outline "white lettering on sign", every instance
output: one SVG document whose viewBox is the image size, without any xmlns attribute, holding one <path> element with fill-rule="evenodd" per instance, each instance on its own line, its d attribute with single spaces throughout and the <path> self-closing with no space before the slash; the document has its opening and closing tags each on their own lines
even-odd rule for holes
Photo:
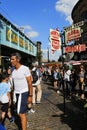
<svg viewBox="0 0 87 130">
<path fill-rule="evenodd" d="M 80 26 L 79 28 L 75 28 L 70 30 L 66 32 L 65 33 L 65 37 L 66 43 L 70 42 L 70 41 L 78 38 L 82 36 L 81 35 Z"/>
<path fill-rule="evenodd" d="M 80 44 L 82 45 L 69 46 L 65 47 L 65 53 L 73 52 L 77 52 L 86 51 L 86 45 L 84 44 Z"/>
</svg>

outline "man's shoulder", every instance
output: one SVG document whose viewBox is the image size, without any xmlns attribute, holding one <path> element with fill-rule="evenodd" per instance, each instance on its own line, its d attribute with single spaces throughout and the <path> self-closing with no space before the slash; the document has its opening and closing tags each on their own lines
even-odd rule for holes
<svg viewBox="0 0 87 130">
<path fill-rule="evenodd" d="M 21 69 L 25 70 L 29 70 L 29 67 L 24 65 L 21 65 Z"/>
<path fill-rule="evenodd" d="M 29 67 L 25 65 L 21 65 L 22 68 L 27 68 Z"/>
</svg>

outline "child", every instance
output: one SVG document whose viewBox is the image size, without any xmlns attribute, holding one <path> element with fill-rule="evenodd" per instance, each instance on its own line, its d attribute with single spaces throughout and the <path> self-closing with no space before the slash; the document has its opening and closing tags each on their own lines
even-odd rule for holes
<svg viewBox="0 0 87 130">
<path fill-rule="evenodd" d="M 3 124 L 4 126 L 4 123 L 6 116 L 8 113 L 8 109 L 11 104 L 11 99 L 10 92 L 10 88 L 8 82 L 9 76 L 6 72 L 2 72 L 4 73 L 0 74 L 0 101 L 2 104 L 1 111 L 2 109 L 1 120 L 0 119 L 2 125 Z M 12 118 L 12 117 L 11 116 L 11 118 Z"/>
<path fill-rule="evenodd" d="M 10 90 L 11 101 L 11 105 L 10 105 L 8 110 L 8 114 L 7 114 L 10 121 L 10 122 L 14 122 L 15 118 L 14 120 L 14 117 L 12 117 L 11 110 L 13 113 L 13 83 L 11 75 L 12 71 L 11 67 L 8 67 L 7 72 L 9 76 L 8 82 L 11 92 Z"/>
</svg>

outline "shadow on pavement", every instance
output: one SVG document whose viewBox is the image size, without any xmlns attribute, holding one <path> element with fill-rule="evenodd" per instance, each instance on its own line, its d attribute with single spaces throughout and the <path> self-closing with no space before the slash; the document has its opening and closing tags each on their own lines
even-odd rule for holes
<svg viewBox="0 0 87 130">
<path fill-rule="evenodd" d="M 87 109 L 85 110 L 83 109 L 84 103 L 84 101 L 72 99 L 73 100 L 69 100 L 69 101 L 65 103 L 65 111 L 64 108 L 64 104 L 57 104 L 57 106 L 60 110 L 60 112 L 54 115 L 51 116 L 55 117 L 59 117 L 60 115 L 61 121 L 61 122 L 67 124 L 71 129 L 72 130 L 87 130 Z M 62 110 L 64 113 L 61 113 Z"/>
</svg>

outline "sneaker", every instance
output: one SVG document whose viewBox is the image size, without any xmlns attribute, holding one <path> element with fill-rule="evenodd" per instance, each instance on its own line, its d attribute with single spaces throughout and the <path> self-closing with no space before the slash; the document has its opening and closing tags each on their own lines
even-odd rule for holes
<svg viewBox="0 0 87 130">
<path fill-rule="evenodd" d="M 77 92 L 76 97 L 78 97 L 79 96 Z"/>
<path fill-rule="evenodd" d="M 27 129 L 29 126 L 29 122 L 27 122 Z"/>
<path fill-rule="evenodd" d="M 38 101 L 35 103 L 39 104 L 42 102 Z"/>
<path fill-rule="evenodd" d="M 27 112 L 30 113 L 34 113 L 36 112 L 32 109 L 31 109 Z"/>
<path fill-rule="evenodd" d="M 12 117 L 9 119 L 10 123 L 11 123 L 15 121 L 15 119 L 16 118 Z"/>
<path fill-rule="evenodd" d="M 58 89 L 57 93 L 60 94 L 60 91 Z"/>
</svg>

